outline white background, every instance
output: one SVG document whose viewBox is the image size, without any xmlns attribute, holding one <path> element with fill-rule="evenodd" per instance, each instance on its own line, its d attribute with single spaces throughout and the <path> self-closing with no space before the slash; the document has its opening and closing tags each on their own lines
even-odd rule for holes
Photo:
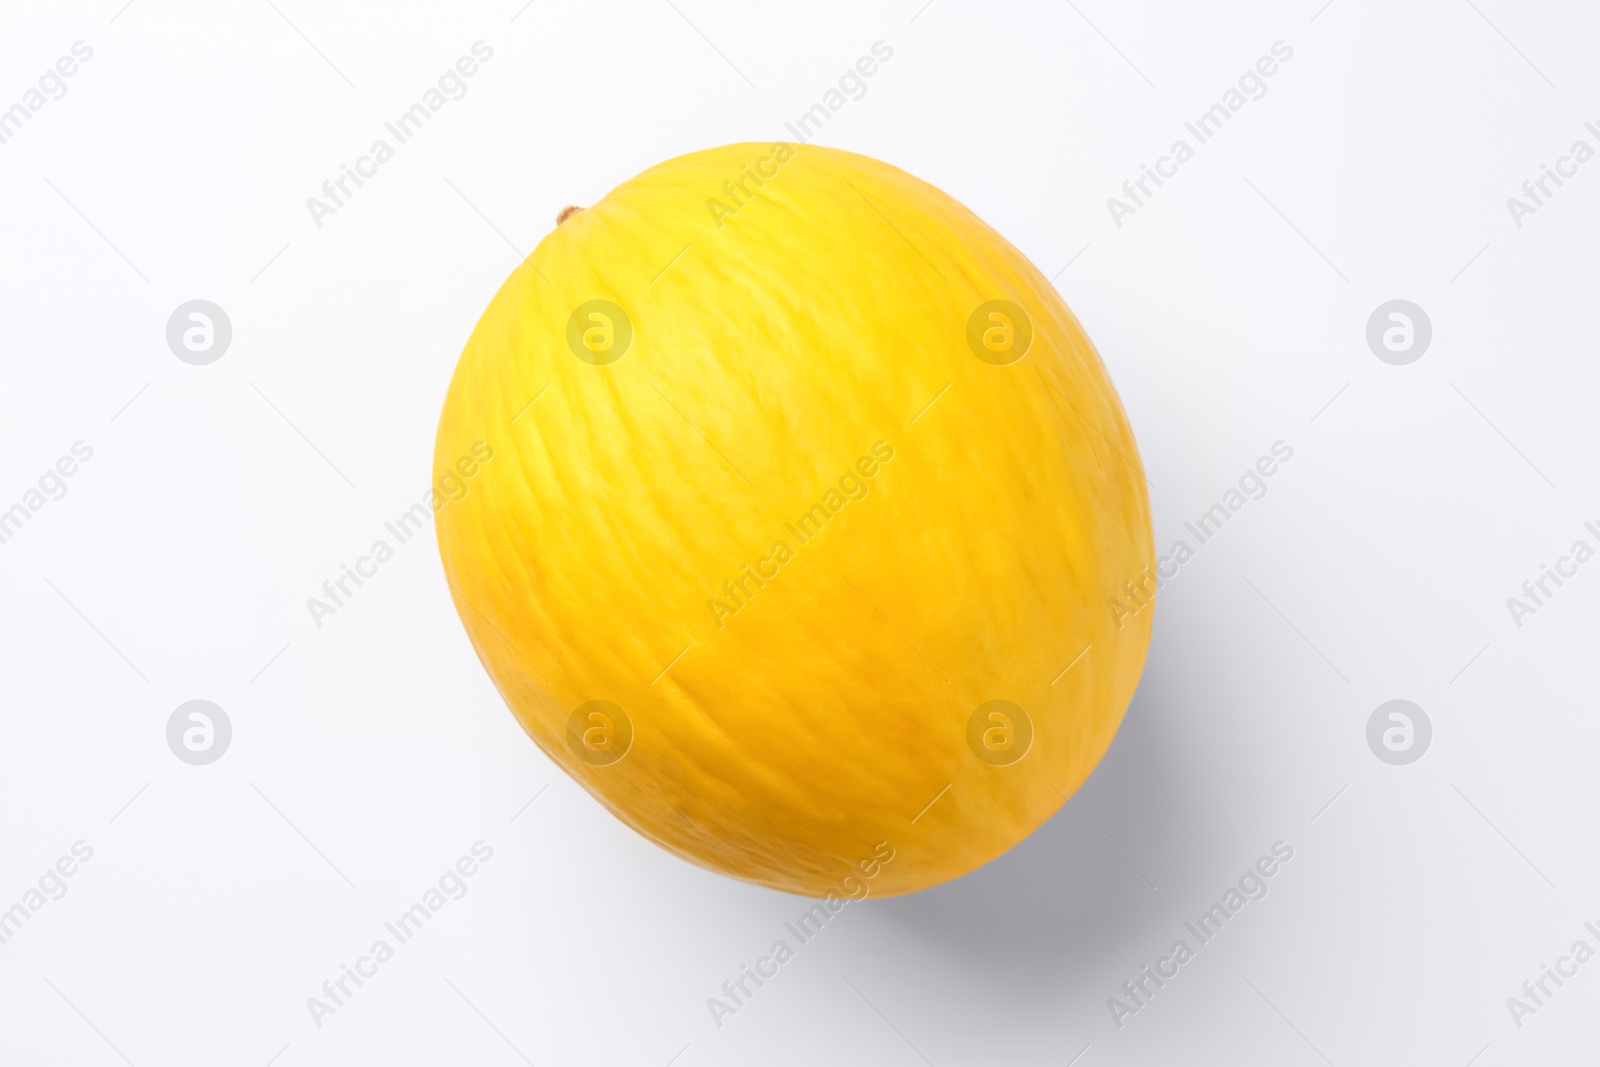
<svg viewBox="0 0 1600 1067">
<path fill-rule="evenodd" d="M 1592 1055 L 1600 1009 L 1600 963 L 1589 963 L 1518 1029 L 1505 1003 L 1600 918 L 1593 645 L 1600 619 L 1600 565 L 1589 565 L 1519 630 L 1504 603 L 1599 518 L 1594 320 L 1600 163 L 1589 164 L 1519 229 L 1504 202 L 1600 118 L 1600 11 L 1580 3 L 1438 0 L 1204 4 L 718 3 L 342 4 L 98 0 L 80 5 L 6 5 L 0 29 L 0 108 L 13 104 L 78 39 L 95 55 L 0 151 L 0 508 L 10 507 L 80 438 L 95 455 L 0 551 L 0 909 L 12 905 L 78 839 L 95 854 L 0 952 L 0 1061 L 9 1064 L 893 1064 L 1558 1064 Z M 410 543 L 318 630 L 304 603 L 426 490 L 435 422 L 456 355 L 491 294 L 567 203 L 586 204 L 653 162 L 729 141 L 775 139 L 879 39 L 895 54 L 818 139 L 899 164 L 976 209 L 1056 280 L 1105 357 L 1141 444 L 1162 549 L 1279 439 L 1295 456 L 1163 592 L 1145 678 L 1114 747 L 1071 806 L 986 869 L 917 896 L 852 905 L 720 1029 L 705 1002 L 778 939 L 804 903 L 681 863 L 616 822 L 536 751 L 494 693 L 453 612 L 430 533 Z M 1280 838 L 1296 851 L 1256 901 L 1119 1030 L 1105 1004 Z M 427 927 L 319 1029 L 305 1003 L 480 838 L 495 856 Z M 495 58 L 319 230 L 304 204 L 480 38 Z M 1281 39 L 1294 57 L 1143 209 L 1116 227 L 1105 203 Z M 1408 367 L 1380 363 L 1364 341 L 1368 314 L 1391 298 L 1415 300 L 1432 318 L 1433 346 Z M 1432 749 L 1409 767 L 1380 763 L 1364 740 L 1368 715 L 1394 697 L 1416 701 L 1433 721 Z M 167 316 L 194 297 L 226 308 L 235 338 L 218 363 L 187 366 L 165 344 Z M 189 767 L 166 747 L 168 715 L 196 697 L 224 707 L 235 737 L 220 762 Z"/>
</svg>

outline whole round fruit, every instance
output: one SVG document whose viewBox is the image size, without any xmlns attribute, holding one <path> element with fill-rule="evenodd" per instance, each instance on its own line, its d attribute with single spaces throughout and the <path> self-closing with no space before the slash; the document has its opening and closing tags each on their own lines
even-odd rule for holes
<svg viewBox="0 0 1600 1067">
<path fill-rule="evenodd" d="M 533 741 L 622 821 L 682 858 L 750 882 L 814 897 L 900 894 L 942 883 L 997 857 L 1045 821 L 1083 781 L 1108 747 L 1139 679 L 1148 644 L 1155 582 L 1148 506 L 1135 441 L 1099 357 L 1051 283 L 1014 247 L 947 194 L 883 162 L 826 147 L 740 144 L 686 155 L 646 170 L 585 210 L 570 210 L 493 298 L 462 353 L 444 405 L 436 443 L 438 542 L 456 606 L 481 661 Z"/>
</svg>

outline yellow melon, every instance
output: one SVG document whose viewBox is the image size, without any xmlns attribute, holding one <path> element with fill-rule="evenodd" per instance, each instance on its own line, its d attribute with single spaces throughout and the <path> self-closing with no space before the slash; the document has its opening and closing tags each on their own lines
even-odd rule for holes
<svg viewBox="0 0 1600 1067">
<path fill-rule="evenodd" d="M 437 537 L 455 605 L 481 661 L 532 740 L 619 819 L 675 854 L 735 878 L 808 896 L 894 895 L 940 884 L 997 857 L 1045 821 L 1084 780 L 1110 744 L 1143 668 L 1153 610 L 1116 611 L 1110 599 L 1153 598 L 1151 520 L 1135 441 L 1100 358 L 1051 283 L 1010 243 L 941 190 L 871 158 L 814 145 L 740 144 L 685 155 L 649 169 L 558 224 L 496 294 L 467 342 L 448 391 L 436 439 L 435 473 L 461 472 L 465 494 L 436 512 Z"/>
</svg>

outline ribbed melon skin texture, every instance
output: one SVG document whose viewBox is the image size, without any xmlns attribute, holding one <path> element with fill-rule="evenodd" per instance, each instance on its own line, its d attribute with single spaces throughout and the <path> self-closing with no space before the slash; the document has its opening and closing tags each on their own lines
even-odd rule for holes
<svg viewBox="0 0 1600 1067">
<path fill-rule="evenodd" d="M 465 496 L 436 512 L 437 539 L 456 608 L 481 661 L 532 740 L 619 819 L 680 857 L 739 879 L 807 896 L 895 895 L 943 883 L 995 858 L 1033 831 L 1079 787 L 1107 749 L 1141 675 L 1153 609 L 1121 617 L 1107 605 L 1154 565 L 1147 499 L 1134 437 L 1097 353 L 1052 285 L 1017 249 L 951 197 L 894 167 L 859 155 L 811 145 L 738 144 L 679 157 L 649 169 L 559 225 L 507 279 L 470 336 L 449 388 L 436 440 L 436 476 L 486 444 Z M 968 342 L 974 312 L 998 299 L 1022 308 L 1032 341 L 1016 359 L 1023 323 L 981 315 L 995 348 Z M 617 316 L 584 317 L 568 343 L 573 311 L 598 299 L 622 309 L 633 335 L 619 360 Z M 973 714 L 992 700 L 1017 706 L 1002 720 Z"/>
</svg>

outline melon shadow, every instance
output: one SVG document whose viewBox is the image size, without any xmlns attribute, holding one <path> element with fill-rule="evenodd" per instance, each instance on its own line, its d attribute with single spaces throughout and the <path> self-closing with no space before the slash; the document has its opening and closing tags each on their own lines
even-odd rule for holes
<svg viewBox="0 0 1600 1067">
<path fill-rule="evenodd" d="M 1169 724 L 1191 702 L 1182 698 L 1177 670 L 1164 671 L 1152 657 L 1112 746 L 1085 784 L 1044 825 L 1005 854 L 957 880 L 914 894 L 867 902 L 861 918 L 892 936 L 907 936 L 948 953 L 961 967 L 999 978 L 1010 988 L 1059 989 L 1064 977 L 1073 987 L 1120 966 L 1143 930 L 1170 917 L 1173 905 L 1157 888 L 1204 850 L 1206 820 L 1200 803 L 1203 776 L 1180 752 L 1181 733 Z"/>
</svg>

